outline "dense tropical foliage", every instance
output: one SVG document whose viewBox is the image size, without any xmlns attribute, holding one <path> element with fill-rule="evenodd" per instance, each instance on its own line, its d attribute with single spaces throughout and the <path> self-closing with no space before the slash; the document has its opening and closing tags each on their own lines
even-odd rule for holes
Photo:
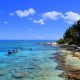
<svg viewBox="0 0 80 80">
<path fill-rule="evenodd" d="M 58 40 L 57 42 L 60 44 L 65 44 L 63 43 L 71 44 L 75 44 L 79 46 L 80 46 L 80 20 L 77 21 L 77 22 L 72 25 L 72 26 L 68 28 L 64 34 L 63 39 Z"/>
</svg>

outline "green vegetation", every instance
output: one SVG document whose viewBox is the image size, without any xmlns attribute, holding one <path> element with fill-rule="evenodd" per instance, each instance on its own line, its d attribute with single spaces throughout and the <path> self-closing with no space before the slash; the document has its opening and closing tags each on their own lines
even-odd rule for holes
<svg viewBox="0 0 80 80">
<path fill-rule="evenodd" d="M 62 38 L 58 40 L 57 43 L 60 44 L 64 44 L 64 38 L 63 40 Z"/>
<path fill-rule="evenodd" d="M 57 43 L 62 44 L 66 43 L 69 44 L 74 44 L 80 46 L 80 20 L 77 21 L 77 22 L 72 25 L 72 26 L 68 28 L 64 34 L 63 39 L 58 40 Z"/>
</svg>

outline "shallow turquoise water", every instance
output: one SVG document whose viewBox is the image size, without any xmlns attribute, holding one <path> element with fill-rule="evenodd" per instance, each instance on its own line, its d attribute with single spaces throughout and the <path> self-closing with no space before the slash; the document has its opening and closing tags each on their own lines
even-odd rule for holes
<svg viewBox="0 0 80 80">
<path fill-rule="evenodd" d="M 44 45 L 40 45 L 39 43 L 44 42 L 52 42 L 50 41 L 36 41 L 38 40 L 32 41 L 28 41 L 30 40 L 26 41 L 25 40 L 19 41 L 13 40 L 9 41 L 5 40 L 7 41 L 0 41 L 0 80 L 66 80 L 58 76 L 61 72 L 62 74 L 62 71 L 57 69 L 56 68 L 57 64 L 58 65 L 52 57 L 54 57 L 54 54 L 58 53 L 57 52 L 57 48 L 49 46 Z M 12 50 L 15 49 L 19 49 L 20 51 L 21 52 L 9 55 L 7 53 L 8 50 Z M 32 50 L 29 50 L 29 48 L 32 48 Z"/>
</svg>

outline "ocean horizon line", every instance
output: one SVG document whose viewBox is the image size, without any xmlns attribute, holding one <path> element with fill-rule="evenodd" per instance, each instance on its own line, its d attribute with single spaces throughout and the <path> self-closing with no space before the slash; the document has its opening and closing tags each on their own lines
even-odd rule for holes
<svg viewBox="0 0 80 80">
<path fill-rule="evenodd" d="M 39 41 L 39 39 L 0 39 L 0 41 L 5 40 L 9 41 L 9 40 L 26 40 L 29 41 L 29 40 L 32 40 L 32 41 L 36 40 Z M 58 41 L 54 39 L 54 40 L 50 39 L 48 40 L 48 39 L 44 39 L 42 41 L 48 41 L 51 40 L 51 41 Z M 41 40 L 40 40 L 41 41 Z"/>
</svg>

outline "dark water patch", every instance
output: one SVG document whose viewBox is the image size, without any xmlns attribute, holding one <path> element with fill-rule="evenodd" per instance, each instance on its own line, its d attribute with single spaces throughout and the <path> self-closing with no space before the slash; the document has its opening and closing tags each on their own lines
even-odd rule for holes
<svg viewBox="0 0 80 80">
<path fill-rule="evenodd" d="M 28 69 L 37 69 L 35 68 L 25 68 Z"/>
<path fill-rule="evenodd" d="M 31 59 L 34 61 L 40 61 L 40 59 Z"/>
<path fill-rule="evenodd" d="M 54 57 L 49 57 L 50 60 L 54 60 Z"/>
</svg>

